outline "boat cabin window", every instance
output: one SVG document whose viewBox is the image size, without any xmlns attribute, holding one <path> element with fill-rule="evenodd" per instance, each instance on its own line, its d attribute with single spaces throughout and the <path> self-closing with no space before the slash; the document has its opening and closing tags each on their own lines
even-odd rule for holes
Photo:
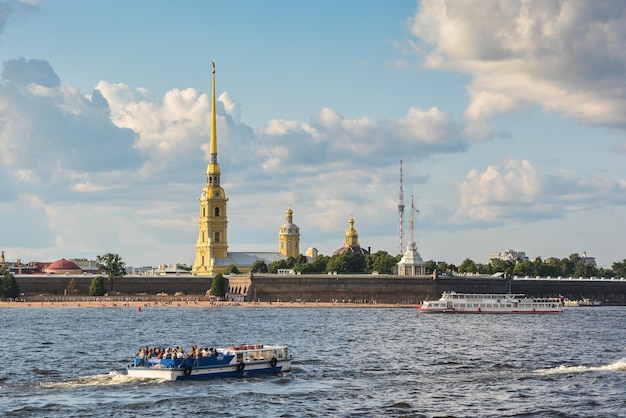
<svg viewBox="0 0 626 418">
<path fill-rule="evenodd" d="M 267 361 L 271 360 L 274 355 L 275 357 L 276 351 L 274 350 L 269 349 L 267 350 L 252 351 L 246 352 L 245 362 L 255 361 Z"/>
<path fill-rule="evenodd" d="M 280 359 L 287 358 L 288 356 L 288 348 L 282 348 L 284 349 L 277 350 L 277 358 Z"/>
</svg>

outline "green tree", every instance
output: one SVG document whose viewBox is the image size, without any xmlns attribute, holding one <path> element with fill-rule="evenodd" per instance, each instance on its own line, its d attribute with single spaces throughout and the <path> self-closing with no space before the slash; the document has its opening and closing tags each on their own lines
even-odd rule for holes
<svg viewBox="0 0 626 418">
<path fill-rule="evenodd" d="M 552 257 L 542 263 L 538 264 L 535 273 L 536 276 L 545 277 L 557 277 L 562 275 L 562 265 L 559 259 Z"/>
<path fill-rule="evenodd" d="M 626 259 L 624 259 L 620 262 L 614 262 L 612 265 L 612 269 L 617 277 L 626 277 Z"/>
<path fill-rule="evenodd" d="M 312 265 L 307 262 L 297 262 L 294 266 L 293 268 L 295 272 L 306 273 L 312 273 L 313 269 Z"/>
<path fill-rule="evenodd" d="M 295 263 L 293 267 L 294 271 L 297 272 L 306 273 L 310 273 L 314 272 L 312 266 L 308 261 L 307 257 L 305 255 L 299 254 L 295 259 Z"/>
<path fill-rule="evenodd" d="M 597 268 L 590 264 L 584 263 L 581 260 L 576 266 L 574 272 L 574 277 L 593 277 L 597 276 Z"/>
<path fill-rule="evenodd" d="M 329 258 L 328 263 L 327 261 L 326 271 L 330 273 L 336 272 L 340 274 L 348 272 L 348 266 L 345 258 L 338 254 L 335 254 Z"/>
<path fill-rule="evenodd" d="M 394 269 L 396 268 L 397 264 L 401 258 L 401 255 L 397 256 L 393 256 L 385 251 L 379 251 L 373 254 L 369 254 L 365 256 L 365 272 L 370 273 L 376 271 L 382 274 L 389 274 L 393 273 Z"/>
<path fill-rule="evenodd" d="M 329 256 L 319 255 L 310 263 L 311 268 L 311 272 L 318 273 L 322 273 L 327 271 L 327 264 L 329 260 Z"/>
<path fill-rule="evenodd" d="M 564 271 L 562 262 L 558 258 L 552 257 L 548 257 L 543 264 L 542 268 L 543 272 L 542 272 L 541 276 L 545 277 L 549 276 L 554 277 L 563 276 Z"/>
<path fill-rule="evenodd" d="M 235 265 L 231 264 L 232 265 L 227 266 L 223 273 L 224 275 L 233 274 L 240 274 L 240 270 Z"/>
<path fill-rule="evenodd" d="M 481 274 L 492 274 L 491 269 L 492 265 L 490 263 L 482 264 L 482 263 L 478 265 L 478 272 Z"/>
<path fill-rule="evenodd" d="M 268 271 L 268 267 L 264 260 L 256 260 L 253 264 L 251 268 L 251 272 L 254 273 L 267 273 Z"/>
<path fill-rule="evenodd" d="M 567 259 L 563 259 L 563 261 L 567 266 L 568 269 L 567 274 L 569 276 L 576 276 L 575 269 L 576 271 L 576 266 L 580 263 L 581 259 L 579 254 L 577 253 L 571 253 Z"/>
<path fill-rule="evenodd" d="M 600 268 L 599 270 L 598 268 L 598 276 L 603 277 L 616 277 L 616 273 L 613 270 L 604 268 Z"/>
<path fill-rule="evenodd" d="M 298 264 L 308 264 L 308 260 L 306 256 L 302 254 L 299 254 L 295 259 L 295 263 Z"/>
<path fill-rule="evenodd" d="M 181 270 L 190 271 L 192 270 L 192 266 L 188 266 L 187 264 L 183 263 L 177 263 L 176 265 L 176 269 Z"/>
<path fill-rule="evenodd" d="M 522 277 L 527 276 L 532 276 L 534 271 L 534 267 L 532 262 L 527 260 L 528 261 L 523 261 L 518 263 L 514 266 L 512 274 L 515 275 Z"/>
<path fill-rule="evenodd" d="M 336 272 L 340 274 L 349 273 L 365 273 L 365 255 L 358 253 L 354 253 L 350 251 L 347 251 L 340 254 L 336 254 L 331 257 L 327 264 L 327 272 Z"/>
<path fill-rule="evenodd" d="M 113 280 L 122 277 L 126 275 L 125 264 L 119 255 L 111 253 L 107 253 L 103 255 L 98 255 L 96 259 L 96 264 L 99 269 L 106 274 L 110 281 L 109 292 L 113 291 Z"/>
<path fill-rule="evenodd" d="M 425 263 L 425 271 L 427 275 L 433 274 L 433 273 L 437 268 L 437 263 L 433 260 L 427 260 Z"/>
<path fill-rule="evenodd" d="M 285 268 L 293 268 L 296 264 L 297 262 L 295 257 L 291 256 L 286 259 L 286 263 L 287 267 Z"/>
<path fill-rule="evenodd" d="M 5 298 L 17 298 L 20 294 L 20 289 L 13 274 L 9 272 L 10 271 L 3 266 L 0 266 L 0 297 Z"/>
<path fill-rule="evenodd" d="M 210 290 L 210 294 L 219 297 L 224 297 L 228 290 L 228 282 L 226 278 L 221 273 L 217 273 L 213 278 L 212 285 Z"/>
<path fill-rule="evenodd" d="M 442 272 L 451 271 L 452 269 L 448 263 L 444 261 L 441 261 L 437 266 L 437 271 Z"/>
<path fill-rule="evenodd" d="M 515 264 L 513 261 L 509 260 L 491 259 L 489 263 L 490 265 L 490 274 L 494 274 L 500 272 L 512 274 Z"/>
<path fill-rule="evenodd" d="M 89 291 L 89 295 L 92 296 L 101 296 L 105 294 L 106 293 L 106 289 L 104 283 L 104 279 L 102 276 L 98 275 L 92 281 L 90 285 Z"/>
<path fill-rule="evenodd" d="M 478 272 L 478 268 L 476 264 L 473 260 L 467 258 L 462 261 L 462 262 L 458 267 L 458 272 L 461 273 L 476 273 Z"/>
<path fill-rule="evenodd" d="M 273 274 L 277 273 L 279 269 L 285 269 L 290 268 L 292 267 L 288 265 L 287 261 L 283 259 L 284 260 L 279 260 L 271 262 L 268 267 L 268 272 Z"/>
</svg>

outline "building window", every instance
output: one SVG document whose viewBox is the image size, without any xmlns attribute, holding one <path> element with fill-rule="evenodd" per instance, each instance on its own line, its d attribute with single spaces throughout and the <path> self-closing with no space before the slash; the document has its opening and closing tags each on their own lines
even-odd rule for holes
<svg viewBox="0 0 626 418">
<path fill-rule="evenodd" d="M 288 250 L 291 250 L 292 246 L 292 242 L 290 240 L 289 242 L 288 240 L 287 245 Z"/>
<path fill-rule="evenodd" d="M 219 232 L 215 232 L 215 242 L 220 242 L 220 234 Z"/>
<path fill-rule="evenodd" d="M 221 208 L 217 207 L 215 209 L 215 217 L 219 217 L 220 215 L 220 209 Z"/>
</svg>

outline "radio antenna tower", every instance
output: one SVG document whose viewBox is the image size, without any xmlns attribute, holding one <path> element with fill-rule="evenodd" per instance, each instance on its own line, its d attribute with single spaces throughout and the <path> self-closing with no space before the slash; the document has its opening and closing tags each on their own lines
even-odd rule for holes
<svg viewBox="0 0 626 418">
<path fill-rule="evenodd" d="M 399 221 L 398 238 L 398 254 L 404 254 L 403 237 L 403 223 L 404 209 L 405 207 L 404 202 L 403 187 L 402 164 L 402 160 L 400 160 L 400 184 L 398 206 Z"/>
</svg>

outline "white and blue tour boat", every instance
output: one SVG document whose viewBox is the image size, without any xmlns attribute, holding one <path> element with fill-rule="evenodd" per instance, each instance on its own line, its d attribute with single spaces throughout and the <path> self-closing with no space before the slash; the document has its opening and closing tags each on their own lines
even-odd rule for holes
<svg viewBox="0 0 626 418">
<path fill-rule="evenodd" d="M 528 297 L 522 294 L 477 294 L 448 292 L 444 292 L 439 300 L 427 300 L 417 307 L 420 312 L 427 313 L 560 313 L 564 312 L 563 298 L 549 297 Z"/>
<path fill-rule="evenodd" d="M 280 345 L 253 344 L 251 345 L 230 346 L 226 348 L 208 349 L 193 348 L 190 353 L 185 354 L 181 348 L 142 348 L 134 359 L 134 363 L 127 367 L 128 376 L 143 378 L 150 378 L 166 380 L 188 380 L 227 377 L 239 377 L 251 375 L 286 372 L 290 370 L 292 357 L 287 347 Z"/>
</svg>

